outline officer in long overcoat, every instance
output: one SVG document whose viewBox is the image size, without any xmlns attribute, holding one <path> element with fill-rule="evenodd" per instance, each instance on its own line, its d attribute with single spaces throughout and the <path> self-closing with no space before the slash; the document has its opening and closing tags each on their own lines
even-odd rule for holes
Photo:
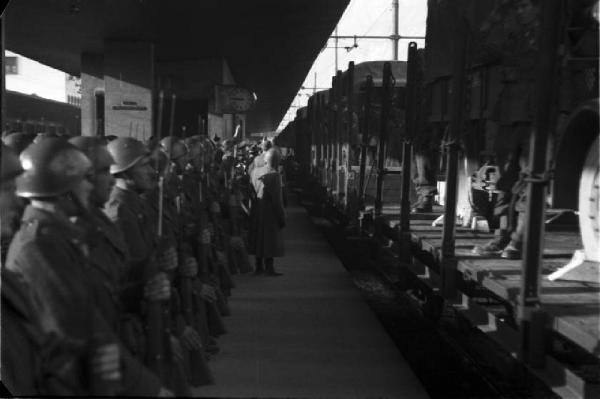
<svg viewBox="0 0 600 399">
<path fill-rule="evenodd" d="M 256 199 L 253 205 L 253 213 L 251 230 L 250 234 L 251 248 L 256 258 L 256 269 L 255 273 L 259 274 L 263 272 L 263 265 L 266 270 L 266 275 L 277 276 L 281 274 L 274 271 L 274 258 L 284 256 L 284 244 L 282 230 L 285 226 L 285 213 L 283 205 L 282 188 L 282 178 L 278 170 L 280 155 L 278 149 L 272 148 L 265 153 L 265 166 L 253 170 L 252 182 L 256 195 Z"/>
</svg>

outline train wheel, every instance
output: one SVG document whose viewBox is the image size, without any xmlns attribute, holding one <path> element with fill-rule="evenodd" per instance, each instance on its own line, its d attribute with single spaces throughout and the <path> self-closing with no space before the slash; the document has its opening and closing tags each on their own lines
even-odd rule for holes
<svg viewBox="0 0 600 399">
<path fill-rule="evenodd" d="M 587 260 L 600 262 L 600 161 L 599 157 L 600 147 L 600 136 L 597 136 L 587 154 L 581 176 L 579 188 L 579 220 L 582 239 Z"/>
</svg>

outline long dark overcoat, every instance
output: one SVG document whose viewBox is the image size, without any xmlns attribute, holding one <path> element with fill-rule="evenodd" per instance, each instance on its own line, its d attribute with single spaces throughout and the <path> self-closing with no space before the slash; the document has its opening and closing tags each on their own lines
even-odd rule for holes
<svg viewBox="0 0 600 399">
<path fill-rule="evenodd" d="M 256 198 L 253 202 L 251 217 L 251 228 L 249 236 L 250 248 L 252 252 L 258 257 L 266 258 L 279 257 L 284 256 L 284 242 L 282 230 L 285 225 L 285 215 L 282 196 L 282 181 L 281 176 L 277 171 L 268 166 L 264 166 L 253 170 L 252 183 L 256 194 Z"/>
</svg>

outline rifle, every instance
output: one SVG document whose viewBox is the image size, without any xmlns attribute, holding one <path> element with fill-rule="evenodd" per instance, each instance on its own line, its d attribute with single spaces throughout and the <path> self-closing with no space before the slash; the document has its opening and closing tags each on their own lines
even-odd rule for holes
<svg viewBox="0 0 600 399">
<path fill-rule="evenodd" d="M 191 385 L 196 387 L 213 383 L 213 378 L 207 363 L 204 350 L 198 350 L 189 351 L 186 359 L 190 376 L 190 381 Z M 193 283 L 192 278 L 181 274 L 179 283 L 181 299 L 181 303 L 185 324 L 191 327 L 198 332 L 198 319 L 194 317 L 193 306 L 194 302 L 193 293 Z M 183 176 L 178 176 L 180 181 L 179 190 L 179 194 L 176 198 L 177 213 L 180 220 L 180 238 L 179 242 L 183 241 L 184 237 L 182 207 L 184 193 L 181 185 Z"/>
<path fill-rule="evenodd" d="M 147 339 L 147 362 L 150 369 L 163 381 L 165 380 L 166 365 L 165 363 L 166 359 L 164 351 L 164 328 L 162 303 L 150 300 L 147 304 L 147 322 L 148 326 Z M 158 177 L 158 230 L 157 234 L 159 239 L 162 237 L 163 225 L 163 201 L 164 179 L 159 169 L 158 156 L 156 159 L 156 169 Z M 162 119 L 164 99 L 164 94 L 161 89 L 159 96 L 157 127 L 156 131 L 159 137 L 162 126 Z M 153 277 L 159 272 L 155 262 L 151 261 L 147 269 L 147 277 Z M 150 279 L 146 277 L 146 282 Z"/>
<path fill-rule="evenodd" d="M 206 302 L 206 317 L 208 325 L 208 329 L 211 335 L 216 337 L 226 333 L 226 329 L 217 306 L 217 302 Z M 212 280 L 212 276 L 214 269 L 213 261 L 211 258 L 212 252 L 212 243 L 202 240 L 200 247 L 200 257 L 202 264 L 206 265 L 206 270 L 209 275 L 208 278 Z M 208 226 L 208 217 L 203 209 L 201 216 L 200 226 Z"/>
</svg>

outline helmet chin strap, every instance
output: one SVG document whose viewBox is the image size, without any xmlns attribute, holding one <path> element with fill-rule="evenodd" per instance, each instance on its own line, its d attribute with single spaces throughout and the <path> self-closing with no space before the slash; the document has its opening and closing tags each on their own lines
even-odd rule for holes
<svg viewBox="0 0 600 399">
<path fill-rule="evenodd" d="M 132 176 L 128 174 L 128 171 L 122 172 L 115 176 L 115 186 L 122 189 L 131 191 L 140 194 L 144 193 L 146 191 L 139 188 L 134 178 L 130 177 Z"/>
<path fill-rule="evenodd" d="M 58 204 L 60 205 L 68 216 L 78 216 L 83 215 L 88 213 L 88 209 L 82 202 L 78 197 L 78 196 L 71 192 L 70 192 L 59 198 Z"/>
</svg>

